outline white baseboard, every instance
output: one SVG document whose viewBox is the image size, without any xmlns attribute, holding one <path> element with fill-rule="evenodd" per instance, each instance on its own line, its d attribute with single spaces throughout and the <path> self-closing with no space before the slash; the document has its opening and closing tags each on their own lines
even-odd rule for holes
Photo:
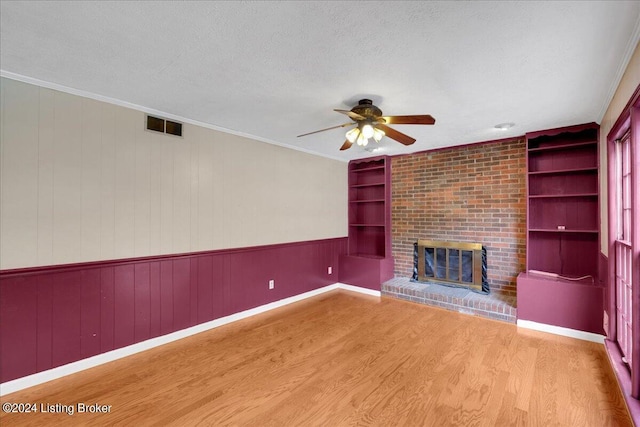
<svg viewBox="0 0 640 427">
<path fill-rule="evenodd" d="M 381 291 L 371 290 L 373 289 L 364 288 L 357 286 L 346 284 L 341 283 L 337 283 L 339 289 L 342 289 L 354 292 L 356 292 L 372 296 L 381 297 Z"/>
<path fill-rule="evenodd" d="M 573 338 L 594 342 L 604 344 L 605 337 L 603 335 L 576 330 L 568 328 L 545 324 L 527 320 L 517 319 L 517 326 L 520 327 L 540 331 Z"/>
<path fill-rule="evenodd" d="M 168 334 L 94 356 L 74 362 L 48 370 L 40 372 L 0 384 L 0 396 L 2 396 L 91 368 L 172 342 L 202 332 L 243 319 L 281 307 L 337 289 L 341 289 L 379 297 L 382 292 L 341 283 L 335 283 L 330 285 L 254 308 Z"/>
</svg>

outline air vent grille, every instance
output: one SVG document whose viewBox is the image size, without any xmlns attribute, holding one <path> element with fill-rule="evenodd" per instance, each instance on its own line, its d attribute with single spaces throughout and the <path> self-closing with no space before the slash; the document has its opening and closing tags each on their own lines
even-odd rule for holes
<svg viewBox="0 0 640 427">
<path fill-rule="evenodd" d="M 182 123 L 177 122 L 164 119 L 147 115 L 146 118 L 146 129 L 157 132 L 164 133 L 176 136 L 182 137 Z"/>
<path fill-rule="evenodd" d="M 165 133 L 178 136 L 182 136 L 182 123 L 175 122 L 168 120 L 166 122 L 166 126 Z"/>
<path fill-rule="evenodd" d="M 151 116 L 147 116 L 147 129 L 150 130 L 164 133 L 164 120 L 162 119 Z"/>
</svg>

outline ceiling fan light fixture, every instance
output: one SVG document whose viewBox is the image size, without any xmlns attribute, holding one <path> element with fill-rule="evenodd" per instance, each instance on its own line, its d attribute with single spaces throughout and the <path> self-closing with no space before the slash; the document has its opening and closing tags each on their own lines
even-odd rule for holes
<svg viewBox="0 0 640 427">
<path fill-rule="evenodd" d="M 360 133 L 359 127 L 358 129 L 357 127 L 347 131 L 345 136 L 347 140 L 351 143 L 355 142 L 357 140 Z"/>
<path fill-rule="evenodd" d="M 374 129 L 372 125 L 368 123 L 362 126 L 361 132 L 366 139 L 372 138 L 374 135 Z"/>
<path fill-rule="evenodd" d="M 355 143 L 360 146 L 366 147 L 372 138 L 378 144 L 385 136 L 390 139 L 407 146 L 416 142 L 416 139 L 396 130 L 388 125 L 400 124 L 401 125 L 431 125 L 435 124 L 435 119 L 430 115 L 417 115 L 383 116 L 382 111 L 378 107 L 374 105 L 370 99 L 361 99 L 358 104 L 350 110 L 340 109 L 334 109 L 334 111 L 348 116 L 351 120 L 351 122 L 303 134 L 297 137 L 305 136 L 338 128 L 342 128 L 355 125 L 356 126 L 345 133 L 346 140 L 340 148 L 341 151 L 348 149 Z"/>
<path fill-rule="evenodd" d="M 374 128 L 373 138 L 376 142 L 380 142 L 381 139 L 385 136 L 385 132 L 377 128 Z"/>
</svg>

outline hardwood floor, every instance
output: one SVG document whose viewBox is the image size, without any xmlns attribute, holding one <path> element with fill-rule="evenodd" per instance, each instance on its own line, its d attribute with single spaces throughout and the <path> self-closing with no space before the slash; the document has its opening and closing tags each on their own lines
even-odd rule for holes
<svg viewBox="0 0 640 427">
<path fill-rule="evenodd" d="M 109 414 L 63 413 L 0 414 L 1 425 L 216 425 L 293 426 L 321 425 L 488 426 L 520 425 L 541 426 L 628 426 L 632 425 L 602 345 L 521 329 L 508 324 L 387 298 L 380 299 L 342 291 L 333 292 L 231 324 L 83 372 L 2 397 L 1 401 L 72 405 L 75 410 L 77 403 L 112 405 Z"/>
</svg>

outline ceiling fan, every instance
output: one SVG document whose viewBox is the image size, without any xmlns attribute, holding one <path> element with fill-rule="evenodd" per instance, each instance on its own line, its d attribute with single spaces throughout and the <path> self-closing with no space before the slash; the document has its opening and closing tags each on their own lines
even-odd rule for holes
<svg viewBox="0 0 640 427">
<path fill-rule="evenodd" d="M 431 125 L 435 124 L 435 119 L 430 115 L 383 116 L 381 111 L 378 107 L 374 105 L 370 99 L 361 99 L 358 104 L 350 110 L 333 109 L 335 111 L 344 114 L 350 117 L 352 121 L 347 123 L 303 134 L 297 137 L 301 137 L 333 129 L 340 128 L 356 124 L 356 127 L 348 131 L 345 136 L 346 140 L 339 150 L 345 150 L 350 148 L 354 142 L 362 146 L 366 146 L 371 138 L 378 143 L 385 135 L 405 145 L 410 145 L 414 143 L 415 139 L 396 130 L 388 126 L 390 124 L 402 124 Z"/>
</svg>

